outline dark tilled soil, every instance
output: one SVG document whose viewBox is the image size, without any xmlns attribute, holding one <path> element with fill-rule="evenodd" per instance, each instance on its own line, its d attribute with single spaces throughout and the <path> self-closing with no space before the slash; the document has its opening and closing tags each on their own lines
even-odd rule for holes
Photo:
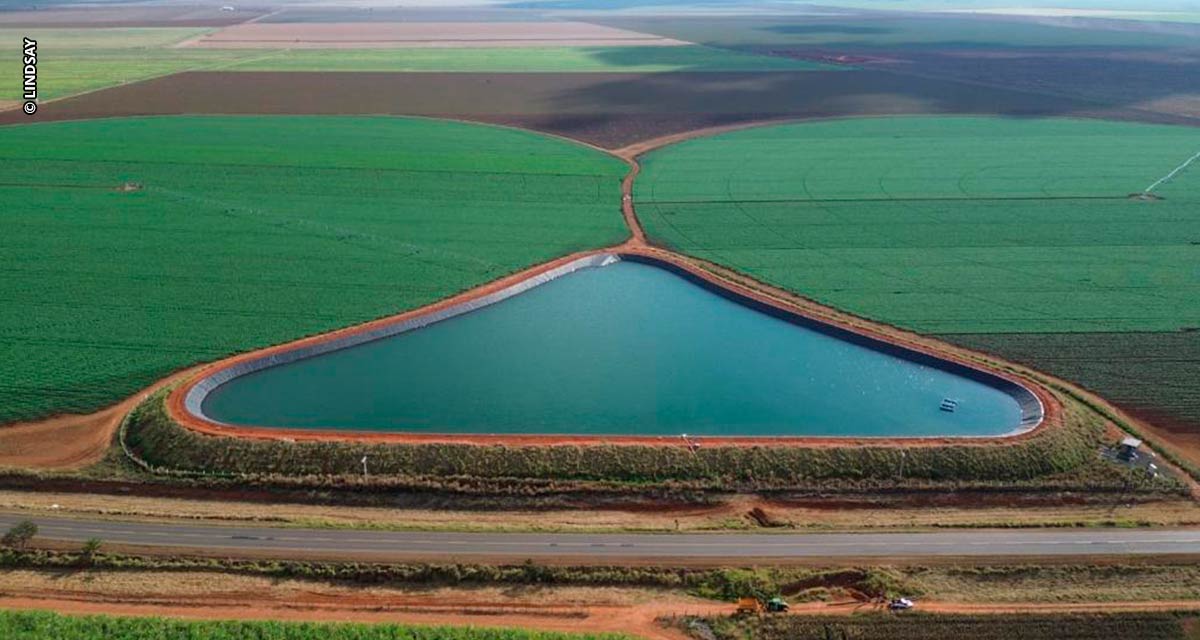
<svg viewBox="0 0 1200 640">
<path fill-rule="evenodd" d="M 947 341 L 994 354 L 1079 383 L 1155 426 L 1200 465 L 1200 330 L 1149 333 L 997 334 L 963 334 L 938 336 Z"/>
<path fill-rule="evenodd" d="M 1005 87 L 1023 91 L 1053 93 L 1115 105 L 1125 105 L 1180 116 L 1200 119 L 1200 53 L 1193 51 L 1150 51 L 1088 50 L 1068 52 L 1024 50 L 1018 53 L 1006 51 L 973 51 L 968 54 L 952 51 L 936 51 L 904 54 L 909 62 L 905 70 L 912 70 L 925 76 Z"/>
<path fill-rule="evenodd" d="M 1019 116 L 1078 115 L 1170 121 L 1171 116 L 1117 109 L 1102 109 L 1086 101 L 872 71 L 691 73 L 372 73 L 276 72 L 187 72 L 43 104 L 33 119 L 18 111 L 0 113 L 0 123 L 143 115 L 190 114 L 381 114 L 450 117 L 524 127 L 569 137 L 614 149 L 640 140 L 711 126 L 767 119 L 926 113 L 1001 114 Z"/>
</svg>

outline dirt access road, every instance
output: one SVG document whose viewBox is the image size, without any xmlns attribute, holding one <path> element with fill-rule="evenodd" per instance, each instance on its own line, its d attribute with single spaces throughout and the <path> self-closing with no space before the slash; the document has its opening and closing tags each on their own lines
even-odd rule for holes
<svg viewBox="0 0 1200 640">
<path fill-rule="evenodd" d="M 732 613 L 734 605 L 650 588 L 515 585 L 499 586 L 411 587 L 391 585 L 365 586 L 205 572 L 164 573 L 160 572 L 38 571 L 18 570 L 0 574 L 0 607 L 12 609 L 42 609 L 71 614 L 149 615 L 196 619 L 382 622 L 439 625 L 463 625 L 600 633 L 621 633 L 659 640 L 684 638 L 683 633 L 659 623 L 660 619 L 684 615 L 722 616 Z M 1181 610 L 1200 610 L 1200 601 L 1163 600 L 1102 603 L 1077 602 L 1065 603 L 993 603 L 920 601 L 919 609 L 928 612 L 985 614 L 1021 611 L 1054 612 Z M 833 590 L 829 601 L 793 603 L 794 615 L 846 615 L 883 610 L 880 602 L 866 600 L 861 594 Z"/>
</svg>

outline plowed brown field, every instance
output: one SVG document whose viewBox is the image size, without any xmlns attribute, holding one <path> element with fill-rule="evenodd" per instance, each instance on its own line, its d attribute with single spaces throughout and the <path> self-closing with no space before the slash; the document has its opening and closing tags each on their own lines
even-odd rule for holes
<svg viewBox="0 0 1200 640">
<path fill-rule="evenodd" d="M 930 79 L 906 78 L 887 71 L 852 72 L 600 73 L 467 73 L 187 72 L 43 104 L 33 119 L 19 112 L 0 113 L 0 124 L 118 116 L 184 114 L 381 114 L 449 117 L 518 126 L 563 135 L 613 149 L 653 137 L 714 126 L 771 119 L 926 113 L 1101 116 L 1174 122 L 1169 116 L 1116 109 L 1103 110 L 1083 101 Z"/>
</svg>

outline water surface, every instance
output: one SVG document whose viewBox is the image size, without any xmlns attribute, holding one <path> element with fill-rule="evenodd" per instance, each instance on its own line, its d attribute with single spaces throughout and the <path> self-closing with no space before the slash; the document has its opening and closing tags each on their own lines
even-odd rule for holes
<svg viewBox="0 0 1200 640">
<path fill-rule="evenodd" d="M 844 341 L 740 305 L 659 267 L 625 261 L 610 266 L 584 269 L 485 308 L 409 332 L 237 377 L 214 390 L 202 403 L 208 418 L 234 425 L 431 433 L 752 436 L 1000 436 L 1020 427 L 1021 409 L 1014 396 L 986 384 Z M 959 402 L 953 413 L 938 408 L 945 397 Z"/>
</svg>

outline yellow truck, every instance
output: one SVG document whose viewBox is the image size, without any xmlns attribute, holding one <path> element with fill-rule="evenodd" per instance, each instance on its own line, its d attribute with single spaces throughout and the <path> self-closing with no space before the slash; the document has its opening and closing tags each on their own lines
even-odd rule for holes
<svg viewBox="0 0 1200 640">
<path fill-rule="evenodd" d="M 735 615 L 756 615 L 760 614 L 764 611 L 764 607 L 762 603 L 758 598 L 752 597 L 743 597 L 738 600 Z"/>
<path fill-rule="evenodd" d="M 738 600 L 735 615 L 759 615 L 765 612 L 774 613 L 783 613 L 788 611 L 790 607 L 788 603 L 781 598 L 777 597 L 770 599 L 766 603 L 755 597 L 743 597 Z"/>
</svg>

